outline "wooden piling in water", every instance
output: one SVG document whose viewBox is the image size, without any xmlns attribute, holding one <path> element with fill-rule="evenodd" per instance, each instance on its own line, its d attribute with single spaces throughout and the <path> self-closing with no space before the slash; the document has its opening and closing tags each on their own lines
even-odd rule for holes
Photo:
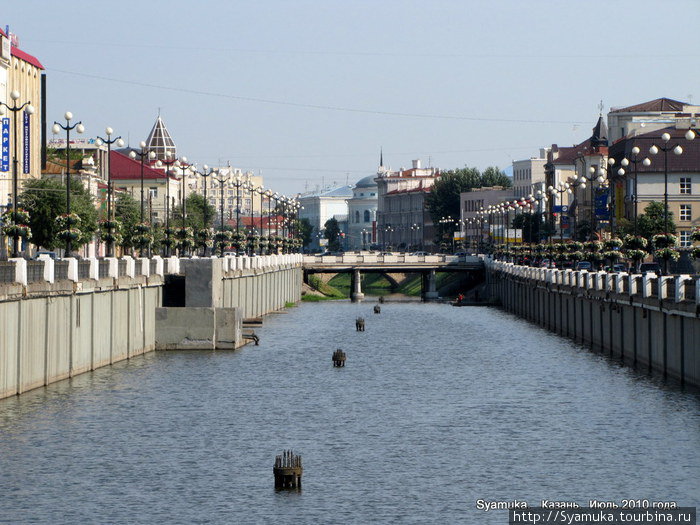
<svg viewBox="0 0 700 525">
<path fill-rule="evenodd" d="M 301 489 L 301 480 L 303 472 L 302 461 L 302 457 L 293 453 L 291 450 L 285 450 L 281 455 L 277 455 L 275 461 L 273 468 L 273 472 L 274 476 L 276 489 Z"/>
<path fill-rule="evenodd" d="M 333 354 L 332 356 L 333 366 L 336 367 L 344 367 L 346 359 L 346 354 L 341 349 L 337 349 Z"/>
</svg>

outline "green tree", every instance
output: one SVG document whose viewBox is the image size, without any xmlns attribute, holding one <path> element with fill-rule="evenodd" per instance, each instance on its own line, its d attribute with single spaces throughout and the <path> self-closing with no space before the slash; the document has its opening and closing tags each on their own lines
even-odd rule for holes
<svg viewBox="0 0 700 525">
<path fill-rule="evenodd" d="M 512 186 L 512 181 L 504 172 L 497 167 L 492 166 L 485 169 L 481 176 L 481 187 L 501 186 L 505 188 L 508 188 Z"/>
<path fill-rule="evenodd" d="M 18 205 L 30 213 L 30 226 L 32 231 L 31 242 L 37 246 L 49 249 L 63 247 L 65 243 L 56 237 L 55 219 L 60 215 L 66 213 L 66 187 L 64 183 L 55 178 L 27 180 L 24 184 L 24 189 L 18 197 Z M 81 221 L 77 228 L 81 230 L 82 234 L 80 238 L 73 242 L 73 246 L 77 248 L 89 242 L 97 228 L 97 212 L 92 197 L 78 178 L 71 176 L 71 212 L 80 216 Z"/>
<path fill-rule="evenodd" d="M 295 227 L 295 231 L 297 231 L 299 237 L 302 241 L 302 247 L 306 248 L 311 242 L 312 238 L 313 227 L 310 222 L 307 218 L 303 218 L 296 221 Z"/>
<path fill-rule="evenodd" d="M 650 241 L 654 235 L 662 233 L 676 233 L 676 227 L 672 212 L 668 211 L 668 220 L 669 226 L 668 231 L 665 231 L 664 205 L 662 202 L 652 201 L 645 208 L 643 214 L 639 215 L 637 219 L 638 229 L 638 234 L 646 238 Z"/>
<path fill-rule="evenodd" d="M 119 244 L 126 249 L 133 249 L 134 243 L 133 238 L 136 233 L 135 229 L 136 225 L 140 223 L 140 204 L 128 193 L 121 192 L 116 195 L 114 203 L 114 213 L 116 218 L 121 224 L 122 242 Z"/>
<path fill-rule="evenodd" d="M 550 234 L 551 228 L 549 223 L 543 221 L 543 213 L 537 213 L 529 214 L 523 213 L 516 216 L 512 221 L 511 228 L 522 229 L 523 242 L 528 243 L 536 243 L 543 239 L 546 239 Z"/>
<path fill-rule="evenodd" d="M 436 180 L 427 196 L 426 203 L 433 222 L 437 227 L 440 238 L 447 232 L 454 229 L 454 224 L 449 225 L 440 220 L 449 217 L 456 221 L 460 216 L 460 207 L 459 196 L 461 192 L 465 192 L 481 185 L 481 175 L 478 169 L 466 167 L 445 172 Z"/>
<path fill-rule="evenodd" d="M 214 221 L 217 217 L 216 209 L 206 201 L 202 195 L 192 193 L 186 199 L 185 205 L 186 217 L 185 223 L 188 227 L 192 227 L 195 231 L 205 228 L 211 228 Z M 173 207 L 173 224 L 177 227 L 181 227 L 182 221 L 182 215 L 181 206 Z"/>
<path fill-rule="evenodd" d="M 340 230 L 338 222 L 335 218 L 330 218 L 332 219 L 328 219 L 324 225 L 324 236 L 328 241 L 328 249 L 331 251 L 340 251 Z"/>
</svg>

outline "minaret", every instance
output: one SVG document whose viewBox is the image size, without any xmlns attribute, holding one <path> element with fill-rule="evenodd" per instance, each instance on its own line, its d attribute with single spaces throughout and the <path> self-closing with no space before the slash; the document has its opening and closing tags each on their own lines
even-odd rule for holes
<svg viewBox="0 0 700 525">
<path fill-rule="evenodd" d="M 155 122 L 153 127 L 146 140 L 146 148 L 149 152 L 152 151 L 156 154 L 156 160 L 165 160 L 169 155 L 171 159 L 175 158 L 177 154 L 176 146 L 159 114 Z"/>
</svg>

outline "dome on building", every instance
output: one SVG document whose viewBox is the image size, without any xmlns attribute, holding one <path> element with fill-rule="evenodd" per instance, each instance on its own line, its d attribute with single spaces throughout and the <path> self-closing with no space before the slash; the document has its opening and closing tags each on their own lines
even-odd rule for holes
<svg viewBox="0 0 700 525">
<path fill-rule="evenodd" d="M 356 183 L 355 188 L 360 188 L 375 187 L 378 185 L 375 181 L 376 175 L 371 175 L 361 179 Z"/>
</svg>

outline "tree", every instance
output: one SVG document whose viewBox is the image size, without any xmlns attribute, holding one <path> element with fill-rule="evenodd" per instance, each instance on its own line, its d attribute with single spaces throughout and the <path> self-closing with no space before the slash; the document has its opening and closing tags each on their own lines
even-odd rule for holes
<svg viewBox="0 0 700 525">
<path fill-rule="evenodd" d="M 310 222 L 307 218 L 302 218 L 297 220 L 295 225 L 295 229 L 298 233 L 298 237 L 302 240 L 302 247 L 306 247 L 311 243 L 312 237 L 313 227 Z"/>
<path fill-rule="evenodd" d="M 637 220 L 638 230 L 638 234 L 650 241 L 654 235 L 662 233 L 670 233 L 672 234 L 676 232 L 676 226 L 674 222 L 673 214 L 670 210 L 668 213 L 669 231 L 665 231 L 664 205 L 662 202 L 652 201 L 645 208 L 644 213 L 638 216 Z"/>
<path fill-rule="evenodd" d="M 204 199 L 202 195 L 191 193 L 186 199 L 185 203 L 186 219 L 186 226 L 194 229 L 195 231 L 212 227 L 214 220 L 217 216 L 216 209 Z M 177 205 L 173 210 L 173 220 L 174 224 L 180 227 L 182 223 L 182 215 L 181 206 Z"/>
<path fill-rule="evenodd" d="M 433 222 L 437 227 L 440 236 L 454 227 L 440 221 L 445 218 L 449 217 L 456 221 L 460 216 L 460 206 L 459 197 L 460 193 L 468 191 L 473 188 L 481 186 L 481 177 L 478 168 L 465 168 L 446 171 L 436 180 L 427 196 L 427 206 Z"/>
<path fill-rule="evenodd" d="M 30 213 L 31 242 L 36 245 L 48 249 L 53 249 L 64 246 L 64 241 L 58 240 L 55 222 L 58 216 L 67 212 L 66 201 L 66 186 L 59 180 L 54 178 L 27 180 L 24 184 L 24 190 L 18 197 L 18 205 Z M 76 226 L 82 233 L 80 237 L 72 243 L 75 248 L 90 242 L 94 233 L 97 229 L 97 212 L 92 197 L 77 177 L 71 177 L 71 212 L 77 214 L 81 219 L 80 224 Z"/>
<path fill-rule="evenodd" d="M 328 219 L 324 225 L 324 236 L 328 241 L 328 247 L 329 251 L 335 252 L 340 250 L 340 230 L 338 222 L 335 218 L 330 218 L 332 219 Z"/>
<path fill-rule="evenodd" d="M 517 229 L 522 229 L 523 243 L 537 243 L 549 236 L 551 232 L 551 228 L 548 222 L 543 221 L 543 213 L 538 213 L 528 214 L 524 213 L 518 215 L 513 219 L 511 227 Z"/>
<path fill-rule="evenodd" d="M 508 188 L 512 186 L 512 181 L 504 172 L 497 167 L 492 166 L 485 169 L 481 176 L 481 187 L 501 186 L 505 188 Z"/>
<path fill-rule="evenodd" d="M 134 237 L 136 234 L 136 227 L 140 222 L 140 203 L 135 200 L 129 193 L 121 192 L 116 195 L 114 203 L 114 215 L 121 224 L 122 241 L 120 244 L 123 248 L 130 249 L 134 247 Z"/>
</svg>

